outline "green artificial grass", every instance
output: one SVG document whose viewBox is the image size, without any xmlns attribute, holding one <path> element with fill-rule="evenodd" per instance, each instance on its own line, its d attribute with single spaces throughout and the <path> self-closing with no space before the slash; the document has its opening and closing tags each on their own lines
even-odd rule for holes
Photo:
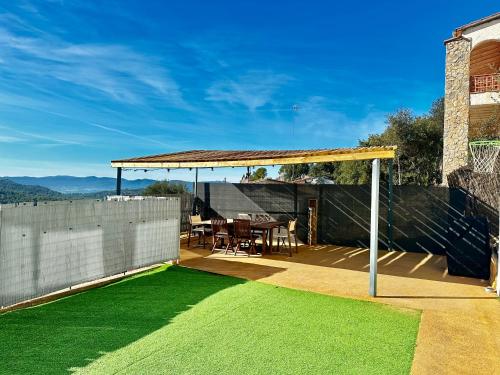
<svg viewBox="0 0 500 375">
<path fill-rule="evenodd" d="M 217 374 L 404 374 L 410 372 L 420 317 L 419 312 L 394 309 L 384 305 L 305 292 L 172 266 L 162 268 L 103 287 L 40 306 L 0 315 L 0 374 L 60 374 L 72 372 L 98 374 Z"/>
</svg>

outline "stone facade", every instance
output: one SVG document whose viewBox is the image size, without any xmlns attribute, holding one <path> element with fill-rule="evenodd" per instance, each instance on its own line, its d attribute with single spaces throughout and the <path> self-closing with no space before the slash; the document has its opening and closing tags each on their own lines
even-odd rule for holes
<svg viewBox="0 0 500 375">
<path fill-rule="evenodd" d="M 443 183 L 446 183 L 448 174 L 461 167 L 467 165 L 468 157 L 468 140 L 469 106 L 470 97 L 469 90 L 469 69 L 471 45 L 470 40 L 465 38 L 456 38 L 446 42 L 446 73 L 445 96 L 444 136 L 443 163 Z"/>
</svg>

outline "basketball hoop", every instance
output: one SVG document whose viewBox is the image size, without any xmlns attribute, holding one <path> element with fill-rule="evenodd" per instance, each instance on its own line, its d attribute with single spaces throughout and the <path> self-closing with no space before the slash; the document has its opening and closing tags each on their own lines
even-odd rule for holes
<svg viewBox="0 0 500 375">
<path fill-rule="evenodd" d="M 473 164 L 474 171 L 480 173 L 492 173 L 494 169 L 498 156 L 500 152 L 500 140 L 484 140 L 482 141 L 474 141 L 469 143 L 469 148 L 471 152 Z"/>
</svg>

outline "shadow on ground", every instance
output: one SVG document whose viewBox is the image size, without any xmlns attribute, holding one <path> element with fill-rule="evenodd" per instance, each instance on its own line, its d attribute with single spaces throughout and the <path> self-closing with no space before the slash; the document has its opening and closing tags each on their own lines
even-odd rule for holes
<svg viewBox="0 0 500 375">
<path fill-rule="evenodd" d="M 379 250 L 378 263 L 378 273 L 385 275 L 420 279 L 480 286 L 485 284 L 480 280 L 467 277 L 452 276 L 447 273 L 447 264 L 445 256 L 430 254 Z M 369 249 L 365 248 L 359 248 L 331 245 L 318 245 L 316 246 L 303 246 L 299 247 L 299 254 L 294 254 L 291 258 L 285 257 L 281 257 L 283 261 L 307 264 L 316 266 L 329 267 L 369 273 Z M 273 257 L 273 259 L 278 259 L 278 257 Z"/>
<path fill-rule="evenodd" d="M 0 351 L 2 355 L 0 366 L 0 374 L 55 374 L 72 372 L 73 369 L 86 366 L 108 352 L 112 352 L 133 342 L 168 324 L 178 315 L 189 309 L 202 300 L 222 290 L 245 282 L 244 280 L 223 276 L 217 276 L 178 267 L 163 267 L 149 273 L 131 278 L 102 288 L 96 289 L 33 308 L 15 311 L 0 315 Z"/>
<path fill-rule="evenodd" d="M 182 252 L 182 263 L 187 266 L 208 271 L 216 272 L 223 270 L 223 274 L 236 276 L 254 280 L 258 280 L 287 270 L 287 263 L 292 263 L 362 272 L 369 273 L 369 249 L 334 245 L 298 246 L 298 253 L 294 252 L 292 258 L 284 254 L 265 255 L 263 258 L 259 255 L 248 258 L 242 254 L 235 257 L 218 252 L 212 255 L 209 250 L 201 248 L 187 248 L 187 244 L 181 244 Z M 445 256 L 422 253 L 412 253 L 408 252 L 379 250 L 378 265 L 378 274 L 408 278 L 478 286 L 487 286 L 483 280 L 449 275 L 447 271 L 447 264 Z M 280 261 L 276 265 L 262 264 L 262 260 Z"/>
</svg>

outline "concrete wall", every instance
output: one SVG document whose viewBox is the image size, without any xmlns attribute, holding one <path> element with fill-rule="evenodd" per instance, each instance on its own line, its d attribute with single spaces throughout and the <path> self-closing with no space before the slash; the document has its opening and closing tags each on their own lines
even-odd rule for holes
<svg viewBox="0 0 500 375">
<path fill-rule="evenodd" d="M 88 200 L 52 202 L 40 202 L 34 207 L 32 203 L 23 205 L 0 205 L 0 306 L 6 306 L 78 284 L 149 265 L 178 258 L 179 252 L 180 198 L 153 198 L 145 200 L 123 201 L 94 201 Z"/>
</svg>

